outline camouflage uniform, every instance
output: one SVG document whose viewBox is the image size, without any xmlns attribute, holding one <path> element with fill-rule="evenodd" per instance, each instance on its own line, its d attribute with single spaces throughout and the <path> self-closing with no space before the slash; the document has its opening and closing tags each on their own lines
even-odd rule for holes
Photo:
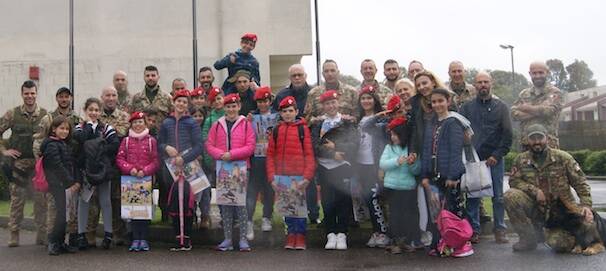
<svg viewBox="0 0 606 271">
<path fill-rule="evenodd" d="M 142 91 L 134 95 L 132 100 L 131 107 L 132 112 L 138 111 L 142 112 L 150 107 L 158 111 L 159 115 L 158 123 L 161 125 L 163 121 L 173 110 L 173 104 L 171 95 L 162 91 L 157 85 L 152 91 L 158 91 L 152 102 L 150 101 L 146 94 L 147 87 Z"/>
<path fill-rule="evenodd" d="M 511 109 L 511 115 L 514 120 L 520 121 L 520 131 L 522 135 L 526 135 L 527 127 L 536 123 L 544 125 L 548 132 L 548 145 L 552 148 L 559 148 L 558 130 L 560 113 L 563 106 L 562 95 L 561 91 L 556 87 L 548 83 L 547 82 L 544 88 L 538 88 L 534 86 L 529 88 L 522 90 L 517 101 L 515 101 Z M 530 105 L 538 109 L 538 113 L 535 113 L 533 117 L 524 121 L 520 117 L 523 112 L 517 108 L 521 105 Z M 527 140 L 526 136 L 521 136 L 521 146 L 527 146 Z"/>
<path fill-rule="evenodd" d="M 535 229 L 541 229 L 546 221 L 552 216 L 556 210 L 562 210 L 556 208 L 556 203 L 561 202 L 568 211 L 580 214 L 582 206 L 591 207 L 592 203 L 590 187 L 587 183 L 583 172 L 578 164 L 571 155 L 563 151 L 547 147 L 545 151 L 547 152 L 545 160 L 540 166 L 533 160 L 531 151 L 524 152 L 517 157 L 512 166 L 509 183 L 511 188 L 504 195 L 505 206 L 512 225 L 521 240 L 536 241 Z M 545 241 L 553 249 L 559 252 L 569 252 L 575 245 L 574 235 L 560 228 L 545 229 Z M 542 206 L 537 203 L 536 196 L 539 189 L 544 193 L 546 200 L 546 205 Z M 571 187 L 575 190 L 580 199 L 580 204 L 577 204 L 569 188 Z M 587 227 L 591 230 L 595 230 L 595 223 L 588 224 L 584 223 L 581 227 Z"/>
<path fill-rule="evenodd" d="M 125 233 L 126 229 L 121 217 L 121 194 L 120 175 L 115 176 L 110 176 L 111 180 L 111 194 L 112 216 L 112 231 L 116 240 L 120 240 Z M 107 114 L 103 109 L 99 119 L 102 123 L 111 125 L 116 131 L 119 138 L 125 138 L 128 134 L 130 124 L 129 121 L 129 114 L 119 109 L 115 109 L 111 114 Z M 99 223 L 100 211 L 97 191 L 95 191 L 92 198 L 89 203 L 89 217 L 87 229 L 88 234 L 86 239 L 94 243 L 96 230 Z"/>
<path fill-rule="evenodd" d="M 13 179 L 9 185 L 10 195 L 10 212 L 8 225 L 11 235 L 10 245 L 18 245 L 18 233 L 20 229 L 23 218 L 23 213 L 27 194 L 33 192 L 34 206 L 34 221 L 36 225 L 37 231 L 36 243 L 43 245 L 46 241 L 46 195 L 32 190 L 31 181 L 34 171 L 35 161 L 32 148 L 33 144 L 33 135 L 41 119 L 47 114 L 46 110 L 37 105 L 33 113 L 27 113 L 25 106 L 23 105 L 9 110 L 0 120 L 0 136 L 9 129 L 11 130 L 11 136 L 6 144 L 0 144 L 0 151 L 4 151 L 8 149 L 15 149 L 21 152 L 21 156 L 15 160 L 12 166 L 12 177 Z M 6 161 L 13 158 L 4 157 Z"/>
<path fill-rule="evenodd" d="M 385 108 L 386 105 L 391 97 L 392 95 L 393 97 L 394 92 L 386 86 L 382 84 L 381 84 L 376 80 L 375 79 L 372 85 L 376 92 L 383 107 Z M 363 81 L 358 90 L 358 94 L 361 90 L 361 89 L 367 85 Z M 356 99 L 356 103 L 357 105 L 357 101 Z"/>
<path fill-rule="evenodd" d="M 476 97 L 477 93 L 477 92 L 474 86 L 470 84 L 464 82 L 464 86 L 456 86 L 451 83 L 453 82 L 449 82 L 447 85 L 448 90 L 449 90 L 455 94 L 453 98 L 453 100 L 457 108 L 460 108 L 462 104 Z"/>
<path fill-rule="evenodd" d="M 358 98 L 358 94 L 356 90 L 351 86 L 343 83 L 338 81 L 338 88 L 336 89 L 339 95 L 339 113 L 355 116 L 358 114 L 357 110 Z M 317 117 L 323 114 L 322 109 L 322 105 L 320 102 L 320 95 L 327 91 L 325 84 L 313 88 L 309 91 L 307 100 L 304 112 L 304 114 L 308 120 L 312 117 Z"/>
<path fill-rule="evenodd" d="M 118 91 L 118 97 L 117 108 L 125 112 L 129 113 L 129 114 L 133 112 L 132 110 L 131 112 L 131 104 L 132 98 L 129 92 L 128 91 L 122 92 Z"/>
</svg>

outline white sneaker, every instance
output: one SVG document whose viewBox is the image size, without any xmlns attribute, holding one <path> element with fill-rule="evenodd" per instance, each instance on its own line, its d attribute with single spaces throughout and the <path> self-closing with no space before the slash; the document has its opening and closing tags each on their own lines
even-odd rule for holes
<svg viewBox="0 0 606 271">
<path fill-rule="evenodd" d="M 325 249 L 328 250 L 332 250 L 337 249 L 337 236 L 333 233 L 329 233 L 327 236 L 327 242 L 325 246 Z"/>
<path fill-rule="evenodd" d="M 343 233 L 339 233 L 336 238 L 336 249 L 339 250 L 347 250 L 347 236 Z"/>
<path fill-rule="evenodd" d="M 376 232 L 372 234 L 366 245 L 367 246 L 371 248 L 373 248 L 377 246 L 377 242 L 376 240 L 378 236 L 378 232 L 377 234 Z"/>
<path fill-rule="evenodd" d="M 250 240 L 254 240 L 254 232 L 253 223 L 252 221 L 248 221 L 247 226 L 247 230 L 246 237 L 250 242 Z"/>
<path fill-rule="evenodd" d="M 272 223 L 271 219 L 263 217 L 262 220 L 262 225 L 261 227 L 263 232 L 268 232 L 272 231 Z"/>
<path fill-rule="evenodd" d="M 384 248 L 389 245 L 390 245 L 391 241 L 389 237 L 387 235 L 383 234 L 378 234 L 375 240 L 376 243 L 376 247 L 383 248 Z"/>
</svg>

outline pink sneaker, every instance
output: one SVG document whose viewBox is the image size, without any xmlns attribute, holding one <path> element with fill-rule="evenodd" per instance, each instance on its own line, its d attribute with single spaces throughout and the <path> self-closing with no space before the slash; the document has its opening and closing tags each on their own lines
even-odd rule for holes
<svg viewBox="0 0 606 271">
<path fill-rule="evenodd" d="M 474 251 L 471 242 L 467 241 L 462 247 L 455 249 L 451 256 L 460 258 L 470 256 L 474 254 Z"/>
</svg>

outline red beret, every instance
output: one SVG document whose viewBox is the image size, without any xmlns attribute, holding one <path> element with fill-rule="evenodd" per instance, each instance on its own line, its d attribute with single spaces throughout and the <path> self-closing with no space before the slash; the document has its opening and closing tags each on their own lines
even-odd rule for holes
<svg viewBox="0 0 606 271">
<path fill-rule="evenodd" d="M 212 87 L 208 92 L 207 94 L 207 98 L 210 103 L 213 103 L 218 95 L 222 95 L 222 92 L 220 88 L 216 87 Z"/>
<path fill-rule="evenodd" d="M 336 90 L 328 90 L 320 96 L 320 102 L 323 103 L 330 100 L 337 99 L 338 99 L 339 96 Z"/>
<path fill-rule="evenodd" d="M 252 41 L 256 43 L 257 41 L 257 35 L 253 33 L 245 33 L 245 34 L 240 38 L 244 40 L 244 39 Z"/>
<path fill-rule="evenodd" d="M 371 85 L 367 85 L 363 87 L 360 92 L 360 96 L 364 94 L 371 94 L 371 95 L 375 93 L 376 90 L 374 86 Z"/>
<path fill-rule="evenodd" d="M 391 120 L 388 125 L 388 129 L 391 130 L 392 130 L 397 127 L 401 125 L 405 125 L 407 123 L 407 119 L 406 118 L 402 116 L 403 117 L 398 117 Z"/>
<path fill-rule="evenodd" d="M 279 105 L 279 109 L 281 110 L 288 107 L 293 106 L 296 108 L 297 108 L 297 106 L 295 98 L 292 96 L 288 96 L 286 97 L 280 101 Z"/>
<path fill-rule="evenodd" d="M 129 122 L 131 122 L 138 119 L 144 119 L 145 115 L 143 112 L 135 111 L 137 112 L 133 112 L 130 117 Z"/>
<path fill-rule="evenodd" d="M 396 111 L 400 109 L 401 105 L 401 100 L 399 96 L 397 95 L 393 95 L 389 100 L 387 104 L 387 110 L 390 111 Z"/>
<path fill-rule="evenodd" d="M 174 93 L 173 100 L 174 102 L 177 98 L 181 97 L 184 97 L 189 98 L 190 94 L 190 91 L 185 89 L 181 90 L 179 90 Z"/>
<path fill-rule="evenodd" d="M 193 89 L 190 93 L 190 97 L 193 97 L 204 96 L 204 90 L 200 87 Z"/>
<path fill-rule="evenodd" d="M 255 92 L 254 98 L 255 102 L 257 100 L 262 100 L 267 99 L 272 97 L 272 91 L 270 87 L 268 86 L 262 86 L 258 88 L 257 88 Z"/>
<path fill-rule="evenodd" d="M 228 95 L 224 98 L 224 105 L 230 104 L 233 103 L 240 102 L 240 96 L 237 94 L 233 93 Z"/>
</svg>

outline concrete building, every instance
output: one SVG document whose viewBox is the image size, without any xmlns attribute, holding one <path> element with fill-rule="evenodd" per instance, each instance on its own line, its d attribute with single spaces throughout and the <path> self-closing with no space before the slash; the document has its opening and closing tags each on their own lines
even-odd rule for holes
<svg viewBox="0 0 606 271">
<path fill-rule="evenodd" d="M 92 96 L 99 97 L 101 88 L 112 83 L 112 75 L 117 70 L 125 70 L 129 76 L 129 91 L 133 94 L 143 89 L 143 68 L 147 65 L 156 65 L 160 72 L 160 84 L 162 89 L 169 92 L 172 79 L 179 77 L 186 79 L 190 89 L 193 85 L 192 34 L 192 19 L 191 0 L 151 0 L 139 1 L 105 0 L 101 1 L 75 1 L 75 78 L 76 108 L 79 112 L 85 99 Z M 238 48 L 241 35 L 246 32 L 257 33 L 259 40 L 253 53 L 260 62 L 261 83 L 278 89 L 288 83 L 287 70 L 289 65 L 300 62 L 301 56 L 312 54 L 311 9 L 309 0 L 258 0 L 254 1 L 236 0 L 197 0 L 198 31 L 198 66 L 211 66 L 215 61 Z M 19 87 L 23 81 L 35 75 L 37 68 L 39 75 L 39 104 L 50 109 L 55 108 L 54 93 L 58 87 L 68 85 L 68 58 L 69 26 L 68 1 L 22 0 L 18 1 L 4 1 L 0 18 L 0 90 L 2 94 L 0 105 L 2 111 L 21 103 Z M 226 70 L 216 73 L 215 85 L 220 86 L 227 74 Z"/>
<path fill-rule="evenodd" d="M 560 116 L 560 121 L 581 121 L 606 120 L 606 85 L 592 88 L 566 93 L 565 98 L 565 103 Z"/>
</svg>

